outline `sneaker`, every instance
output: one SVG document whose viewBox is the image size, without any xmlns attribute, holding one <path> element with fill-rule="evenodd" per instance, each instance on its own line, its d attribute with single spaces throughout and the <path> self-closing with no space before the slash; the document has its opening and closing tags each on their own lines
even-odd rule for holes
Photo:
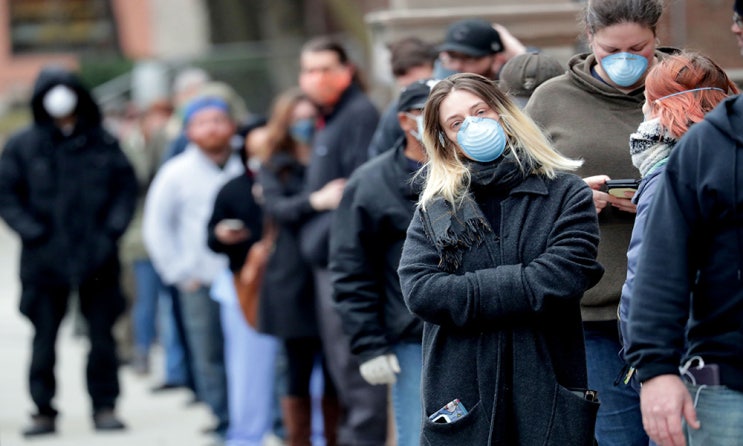
<svg viewBox="0 0 743 446">
<path fill-rule="evenodd" d="M 127 427 L 119 420 L 111 409 L 102 409 L 94 414 L 93 418 L 94 426 L 97 431 L 105 431 L 122 430 Z"/>
<path fill-rule="evenodd" d="M 31 416 L 31 424 L 22 430 L 22 435 L 25 437 L 31 437 L 52 434 L 56 432 L 55 417 L 47 415 L 36 414 Z"/>
</svg>

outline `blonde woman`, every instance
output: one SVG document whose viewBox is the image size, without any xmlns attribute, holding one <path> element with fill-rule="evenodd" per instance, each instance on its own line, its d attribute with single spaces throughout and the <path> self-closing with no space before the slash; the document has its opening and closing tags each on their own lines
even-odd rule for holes
<svg viewBox="0 0 743 446">
<path fill-rule="evenodd" d="M 425 187 L 407 234 L 399 270 L 403 294 L 409 309 L 424 320 L 422 394 L 424 410 L 422 442 L 432 446 L 450 444 L 593 445 L 593 428 L 598 407 L 594 393 L 587 389 L 585 356 L 579 305 L 583 292 L 599 280 L 604 270 L 596 261 L 599 233 L 591 190 L 579 177 L 565 172 L 581 165 L 555 152 L 537 127 L 492 81 L 476 74 L 457 74 L 435 85 L 424 110 L 424 142 L 429 158 Z"/>
</svg>

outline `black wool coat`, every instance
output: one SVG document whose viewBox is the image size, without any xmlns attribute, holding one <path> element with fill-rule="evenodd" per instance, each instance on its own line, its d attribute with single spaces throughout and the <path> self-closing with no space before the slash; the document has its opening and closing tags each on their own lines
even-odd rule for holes
<svg viewBox="0 0 743 446">
<path fill-rule="evenodd" d="M 309 202 L 308 195 L 303 192 L 305 167 L 295 159 L 284 153 L 278 153 L 262 166 L 258 178 L 262 188 L 264 213 L 278 229 L 278 233 L 262 284 L 259 311 L 259 331 L 285 339 L 318 336 L 314 292 L 314 284 L 311 267 L 301 254 L 299 242 L 300 227 L 314 212 Z"/>
<path fill-rule="evenodd" d="M 431 446 L 457 444 L 468 445 L 573 446 L 593 444 L 593 426 L 598 405 L 574 394 L 571 390 L 585 390 L 587 385 L 584 344 L 579 304 L 582 293 L 600 280 L 603 270 L 596 260 L 599 232 L 591 191 L 579 177 L 568 174 L 559 174 L 554 180 L 532 175 L 512 188 L 501 204 L 501 222 L 497 237 L 477 203 L 469 198 L 455 213 L 446 201 L 437 199 L 417 211 L 408 230 L 399 270 L 403 294 L 410 310 L 424 320 L 422 395 L 424 408 L 422 444 Z M 449 402 L 458 398 L 469 412 L 464 418 L 445 424 L 432 423 L 428 417 Z"/>
<path fill-rule="evenodd" d="M 340 178 L 349 178 L 355 169 L 367 161 L 369 156 L 368 147 L 379 120 L 379 114 L 374 105 L 357 84 L 353 84 L 343 92 L 338 102 L 328 114 L 323 115 L 322 124 L 318 127 L 314 138 L 311 158 L 307 168 L 305 183 L 305 191 L 309 193 L 319 190 L 330 181 Z M 328 261 L 329 239 L 332 216 L 332 210 L 314 214 L 302 227 L 301 242 L 302 253 L 314 266 L 326 268 Z"/>
</svg>

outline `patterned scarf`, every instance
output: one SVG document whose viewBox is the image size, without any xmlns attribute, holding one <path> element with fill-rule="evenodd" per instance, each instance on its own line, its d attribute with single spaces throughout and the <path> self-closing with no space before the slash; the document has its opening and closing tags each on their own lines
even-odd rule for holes
<svg viewBox="0 0 743 446">
<path fill-rule="evenodd" d="M 631 134 L 629 143 L 631 156 L 633 164 L 640 172 L 643 178 L 653 171 L 655 166 L 659 163 L 667 159 L 671 150 L 678 140 L 671 136 L 666 129 L 661 126 L 659 118 L 655 118 L 641 123 L 635 133 Z"/>
</svg>

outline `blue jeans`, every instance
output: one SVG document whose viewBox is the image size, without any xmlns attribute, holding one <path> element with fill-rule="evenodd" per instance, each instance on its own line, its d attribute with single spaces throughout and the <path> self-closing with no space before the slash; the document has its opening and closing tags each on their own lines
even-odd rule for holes
<svg viewBox="0 0 743 446">
<path fill-rule="evenodd" d="M 697 416 L 701 426 L 699 430 L 691 429 L 685 425 L 688 446 L 735 446 L 743 444 L 743 392 L 732 390 L 724 386 L 699 386 L 687 384 L 695 405 Z"/>
<path fill-rule="evenodd" d="M 628 384 L 624 384 L 623 379 L 617 379 L 624 368 L 624 363 L 619 354 L 622 347 L 619 339 L 616 321 L 584 322 L 584 331 L 589 389 L 598 390 L 598 397 L 601 404 L 598 413 L 595 434 L 597 442 L 602 446 L 648 446 L 649 439 L 643 428 L 639 394 Z"/>
<path fill-rule="evenodd" d="M 209 292 L 209 288 L 202 286 L 192 291 L 180 291 L 180 301 L 188 346 L 191 353 L 197 396 L 208 405 L 217 419 L 221 428 L 225 431 L 218 433 L 225 434 L 229 423 L 225 365 L 224 358 L 224 342 L 220 318 L 220 304 L 211 299 Z"/>
<path fill-rule="evenodd" d="M 398 360 L 401 370 L 397 377 L 397 381 L 392 387 L 392 402 L 395 419 L 397 439 L 397 446 L 419 446 L 422 420 L 421 385 L 422 353 L 422 347 L 420 343 L 401 343 L 394 346 L 393 350 Z"/>
<path fill-rule="evenodd" d="M 133 265 L 136 287 L 136 298 L 132 310 L 133 330 L 135 347 L 138 353 L 146 356 L 149 352 L 151 346 L 156 336 L 156 326 L 158 299 L 162 285 L 159 277 L 150 260 L 144 259 L 135 261 Z"/>
<path fill-rule="evenodd" d="M 176 317 L 175 311 L 179 311 L 179 307 L 172 300 L 178 297 L 172 295 L 178 292 L 169 287 L 163 287 L 159 291 L 160 298 L 158 312 L 160 339 L 161 344 L 164 350 L 164 383 L 174 385 L 191 385 L 189 358 L 184 343 L 178 332 Z"/>
<path fill-rule="evenodd" d="M 231 446 L 261 446 L 263 437 L 273 428 L 277 404 L 274 394 L 275 360 L 279 344 L 276 338 L 256 332 L 253 328 L 248 325 L 238 304 L 221 304 L 221 313 L 225 342 L 225 362 L 227 374 L 230 420 L 226 445 Z"/>
</svg>

